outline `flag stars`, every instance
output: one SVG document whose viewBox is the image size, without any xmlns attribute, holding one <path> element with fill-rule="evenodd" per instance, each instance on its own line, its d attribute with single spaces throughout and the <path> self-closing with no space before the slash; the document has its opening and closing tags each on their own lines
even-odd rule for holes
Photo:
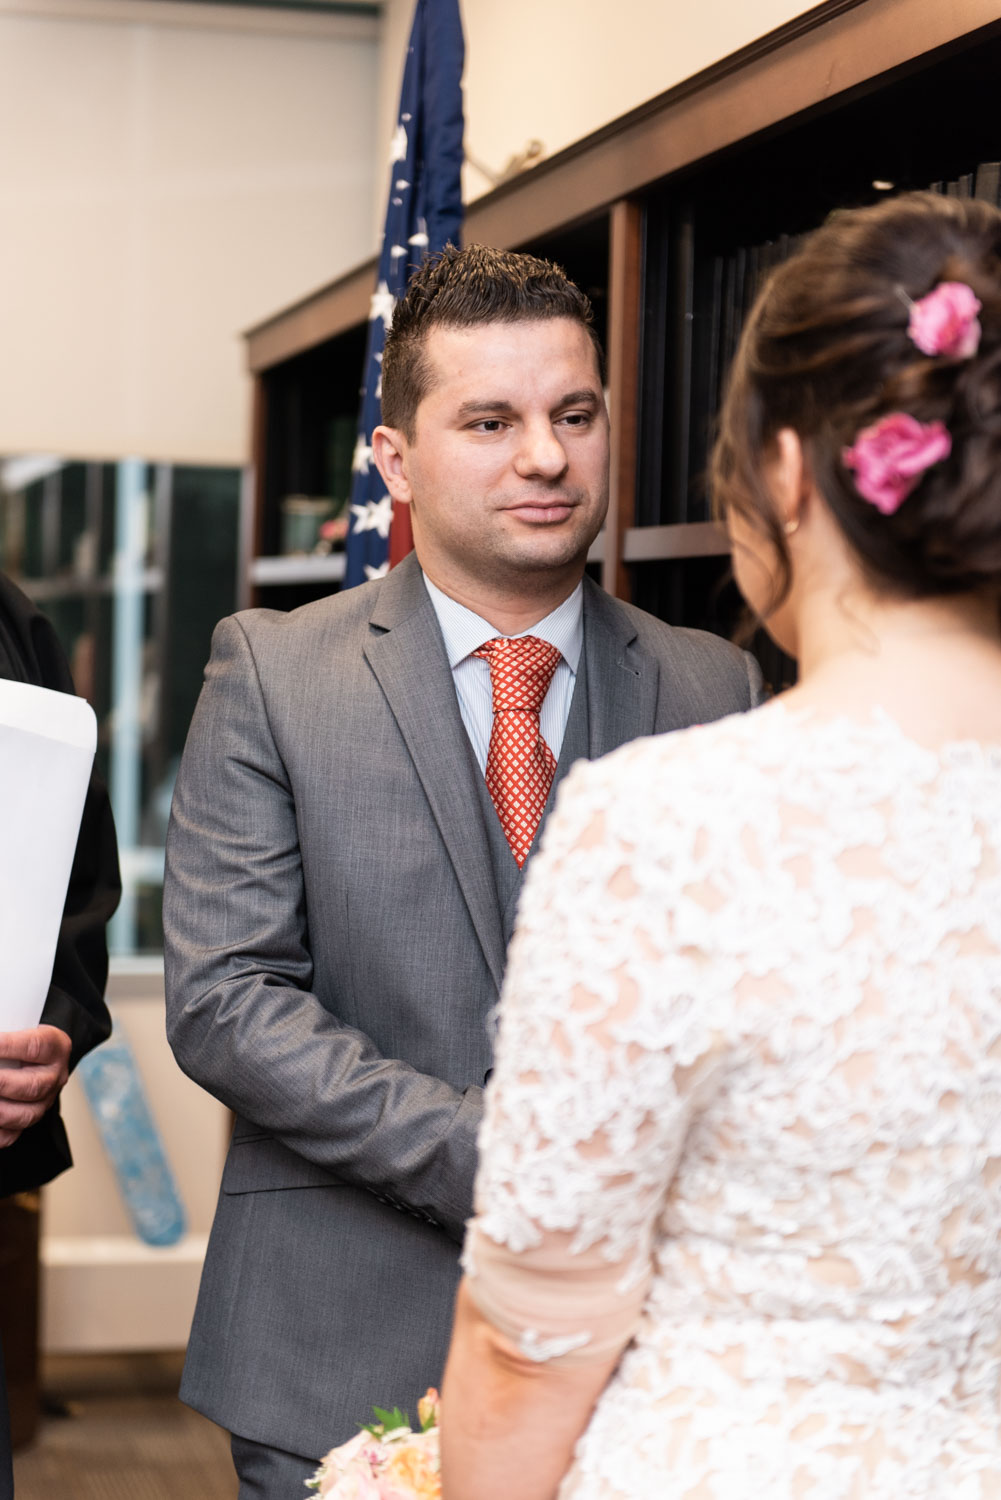
<svg viewBox="0 0 1001 1500">
<path fill-rule="evenodd" d="M 353 504 L 350 511 L 355 518 L 355 523 L 352 529 L 355 534 L 367 531 L 375 531 L 384 540 L 388 539 L 392 517 L 392 498 L 387 494 L 377 501 L 369 501 L 364 504 Z"/>
<path fill-rule="evenodd" d="M 386 577 L 389 570 L 389 559 L 379 566 L 365 565 L 364 570 L 367 581 L 372 581 Z"/>
<path fill-rule="evenodd" d="M 371 321 L 381 316 L 386 331 L 390 328 L 396 303 L 395 295 L 390 291 L 386 282 L 382 280 L 378 284 L 377 288 L 371 297 L 369 317 Z"/>
<path fill-rule="evenodd" d="M 352 460 L 352 472 L 368 475 L 373 449 L 366 441 L 365 434 L 359 434 L 354 450 Z"/>
<path fill-rule="evenodd" d="M 406 160 L 408 148 L 408 138 L 405 125 L 402 120 L 391 138 L 390 151 L 390 166 Z"/>
</svg>

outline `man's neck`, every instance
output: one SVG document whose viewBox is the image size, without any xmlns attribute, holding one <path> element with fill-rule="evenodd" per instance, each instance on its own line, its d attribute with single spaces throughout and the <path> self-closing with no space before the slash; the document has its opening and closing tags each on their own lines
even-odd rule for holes
<svg viewBox="0 0 1001 1500">
<path fill-rule="evenodd" d="M 434 571 L 424 568 L 425 576 L 443 593 L 487 622 L 501 635 L 507 637 L 519 635 L 529 630 L 550 614 L 575 591 L 583 574 L 582 566 L 577 573 L 561 579 L 559 585 L 552 579 L 550 588 L 526 598 L 522 593 L 507 592 L 495 588 L 488 590 L 436 575 Z"/>
</svg>

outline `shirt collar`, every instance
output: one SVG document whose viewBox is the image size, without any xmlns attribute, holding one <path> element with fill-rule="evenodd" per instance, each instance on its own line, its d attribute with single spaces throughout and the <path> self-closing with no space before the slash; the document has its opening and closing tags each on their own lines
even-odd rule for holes
<svg viewBox="0 0 1001 1500">
<path fill-rule="evenodd" d="M 422 575 L 442 632 L 450 669 L 454 668 L 482 644 L 497 637 L 499 632 L 485 620 L 441 591 L 426 576 Z M 557 648 L 572 671 L 576 674 L 583 643 L 583 580 L 568 597 L 546 617 L 519 634 L 541 638 Z"/>
</svg>

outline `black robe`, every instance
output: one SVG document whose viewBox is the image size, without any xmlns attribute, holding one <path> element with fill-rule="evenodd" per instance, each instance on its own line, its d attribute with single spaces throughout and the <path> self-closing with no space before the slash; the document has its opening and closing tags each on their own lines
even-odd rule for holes
<svg viewBox="0 0 1001 1500">
<path fill-rule="evenodd" d="M 88 790 L 55 955 L 53 973 L 41 1020 L 65 1031 L 72 1040 L 70 1066 L 110 1034 L 111 1022 L 104 998 L 108 967 L 105 927 L 117 906 L 121 891 L 116 838 L 107 791 L 95 772 Z M 51 623 L 4 575 L 0 573 L 0 676 L 70 693 L 75 690 L 68 665 Z M 0 1150 L 0 1197 L 44 1185 L 73 1163 L 57 1103 L 40 1122 L 25 1132 L 13 1146 Z"/>
<path fill-rule="evenodd" d="M 121 890 L 115 832 L 106 788 L 95 772 L 89 786 L 57 945 L 52 978 L 41 1020 L 65 1031 L 71 1037 L 71 1068 L 87 1052 L 110 1034 L 111 1020 L 104 1000 L 108 963 L 105 928 L 118 903 Z M 22 681 L 69 693 L 75 692 L 69 668 L 52 625 L 20 590 L 0 573 L 0 678 Z M 0 1197 L 43 1186 L 73 1163 L 57 1101 L 42 1119 L 11 1146 L 0 1150 Z M 0 1500 L 12 1496 L 5 1402 L 0 1364 Z"/>
</svg>

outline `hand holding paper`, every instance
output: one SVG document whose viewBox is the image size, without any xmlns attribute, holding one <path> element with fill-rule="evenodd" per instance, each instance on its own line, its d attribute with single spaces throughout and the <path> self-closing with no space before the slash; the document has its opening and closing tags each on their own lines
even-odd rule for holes
<svg viewBox="0 0 1001 1500">
<path fill-rule="evenodd" d="M 54 1102 L 68 1078 L 71 1040 L 67 1033 L 53 1026 L 40 1025 L 23 1031 L 0 1032 L 0 1148 L 12 1145 L 21 1133 L 40 1120 Z"/>
<path fill-rule="evenodd" d="M 8 1145 L 50 1107 L 67 1077 L 70 1040 L 64 1031 L 39 1023 L 51 977 L 54 955 L 96 743 L 96 720 L 84 700 L 28 684 L 0 680 L 0 1147 Z"/>
</svg>

